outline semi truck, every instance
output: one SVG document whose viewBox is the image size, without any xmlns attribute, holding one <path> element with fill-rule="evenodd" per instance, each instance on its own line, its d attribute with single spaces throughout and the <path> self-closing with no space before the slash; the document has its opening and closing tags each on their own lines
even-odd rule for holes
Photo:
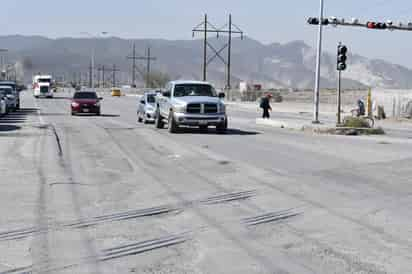
<svg viewBox="0 0 412 274">
<path fill-rule="evenodd" d="M 44 97 L 49 98 L 53 98 L 52 75 L 36 75 L 34 76 L 33 77 L 33 94 L 35 98 Z"/>
</svg>

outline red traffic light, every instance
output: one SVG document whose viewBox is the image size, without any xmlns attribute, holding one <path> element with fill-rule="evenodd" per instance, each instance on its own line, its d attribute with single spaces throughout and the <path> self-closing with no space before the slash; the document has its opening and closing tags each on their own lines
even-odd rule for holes
<svg viewBox="0 0 412 274">
<path fill-rule="evenodd" d="M 374 22 L 367 22 L 367 28 L 375 29 L 376 27 L 376 23 Z"/>
<path fill-rule="evenodd" d="M 386 23 L 376 22 L 367 22 L 367 28 L 372 29 L 387 29 L 388 25 Z"/>
</svg>

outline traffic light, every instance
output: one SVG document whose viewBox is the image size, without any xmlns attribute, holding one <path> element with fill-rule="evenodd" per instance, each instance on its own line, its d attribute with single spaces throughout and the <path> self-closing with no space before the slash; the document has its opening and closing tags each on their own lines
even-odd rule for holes
<svg viewBox="0 0 412 274">
<path fill-rule="evenodd" d="M 319 18 L 315 17 L 310 17 L 311 18 L 308 18 L 307 22 L 309 23 L 307 24 L 315 25 L 319 25 Z M 324 18 L 323 17 L 322 24 L 323 25 L 328 25 L 330 23 L 329 20 L 330 19 Z"/>
<path fill-rule="evenodd" d="M 346 46 L 344 45 L 340 45 L 338 46 L 337 63 L 337 69 L 338 71 L 342 71 L 346 70 L 347 66 L 346 64 L 347 58 L 347 54 L 348 50 Z"/>
<path fill-rule="evenodd" d="M 376 22 L 367 22 L 367 28 L 372 29 L 383 29 L 381 30 L 387 29 L 388 25 L 386 23 Z"/>
</svg>

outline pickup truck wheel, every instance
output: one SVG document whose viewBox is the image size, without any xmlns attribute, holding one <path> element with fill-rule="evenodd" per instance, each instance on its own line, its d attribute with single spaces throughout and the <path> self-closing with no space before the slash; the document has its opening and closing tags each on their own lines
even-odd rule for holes
<svg viewBox="0 0 412 274">
<path fill-rule="evenodd" d="M 156 128 L 161 129 L 164 127 L 164 122 L 163 124 L 162 118 L 160 114 L 160 111 L 158 110 L 156 111 L 156 115 L 155 124 Z"/>
<path fill-rule="evenodd" d="M 171 133 L 178 133 L 179 129 L 179 127 L 174 118 L 173 112 L 171 111 L 169 115 L 168 122 L 168 131 Z"/>
<path fill-rule="evenodd" d="M 227 120 L 224 120 L 226 121 L 220 124 L 221 125 L 216 126 L 216 129 L 219 134 L 223 134 L 227 132 L 228 124 Z"/>
</svg>

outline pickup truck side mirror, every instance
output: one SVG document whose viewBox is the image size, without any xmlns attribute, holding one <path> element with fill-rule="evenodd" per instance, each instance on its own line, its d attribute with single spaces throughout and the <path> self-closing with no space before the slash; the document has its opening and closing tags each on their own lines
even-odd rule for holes
<svg viewBox="0 0 412 274">
<path fill-rule="evenodd" d="M 103 100 L 103 97 L 99 97 L 98 100 L 101 101 Z"/>
<path fill-rule="evenodd" d="M 221 92 L 223 93 L 219 93 L 218 96 L 220 99 L 224 99 L 225 97 L 225 93 Z"/>
<path fill-rule="evenodd" d="M 140 103 L 144 105 L 145 105 L 145 100 L 141 100 Z"/>
</svg>

